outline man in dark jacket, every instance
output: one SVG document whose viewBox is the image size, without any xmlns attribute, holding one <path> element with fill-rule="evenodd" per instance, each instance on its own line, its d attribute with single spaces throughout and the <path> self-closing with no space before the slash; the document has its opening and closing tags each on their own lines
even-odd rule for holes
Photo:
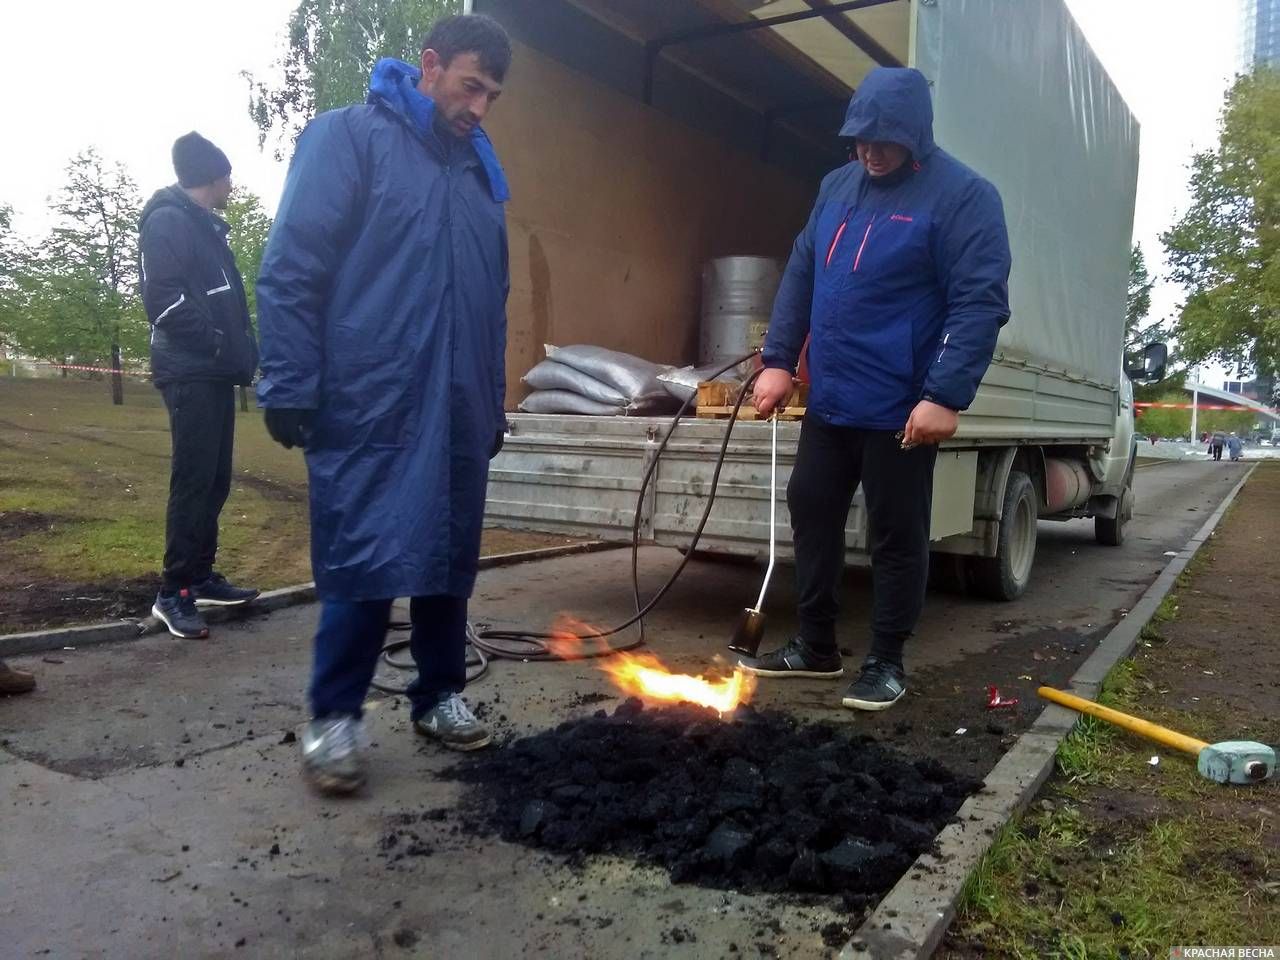
<svg viewBox="0 0 1280 960">
<path fill-rule="evenodd" d="M 235 412 L 235 386 L 251 384 L 257 365 L 257 345 L 249 319 L 244 287 L 227 239 L 230 227 L 212 211 L 226 208 L 231 189 L 230 164 L 222 150 L 193 131 L 175 141 L 172 158 L 179 183 L 156 192 L 145 207 L 140 222 L 141 275 L 144 305 L 151 325 L 152 379 L 163 394 L 171 424 L 172 454 L 163 581 L 152 611 L 176 637 L 199 638 L 209 633 L 196 605 L 239 605 L 253 600 L 259 592 L 235 586 L 214 570 L 220 513 L 230 491 Z"/>
<path fill-rule="evenodd" d="M 460 751 L 486 746 L 491 736 L 463 702 L 467 602 L 476 578 L 489 461 L 501 445 L 504 423 L 506 304 L 509 281 L 504 206 L 509 190 L 493 147 L 479 125 L 501 90 L 512 52 L 505 31 L 489 17 L 462 15 L 439 20 L 425 39 L 419 67 L 384 59 L 373 70 L 367 103 L 321 114 L 301 134 L 260 271 L 257 298 L 263 341 L 263 375 L 258 392 L 272 436 L 284 445 L 304 447 L 309 475 L 313 570 L 322 605 L 309 694 L 313 719 L 302 736 L 303 772 L 315 789 L 327 793 L 353 792 L 364 782 L 359 719 L 396 597 L 410 597 L 411 651 L 420 672 L 408 691 L 415 730 Z"/>
<path fill-rule="evenodd" d="M 849 708 L 881 711 L 906 692 L 902 653 L 923 606 L 927 570 L 933 471 L 938 443 L 956 433 L 958 413 L 969 406 L 992 357 L 999 329 L 1009 318 L 1007 287 L 1011 258 L 1001 200 L 994 186 L 934 145 L 927 79 L 914 69 L 875 68 L 856 91 L 840 133 L 855 142 L 856 159 L 825 177 L 809 221 L 796 241 L 773 310 L 753 402 L 766 415 L 785 397 L 807 335 L 811 389 L 788 494 L 796 556 L 800 633 L 782 648 L 743 662 L 744 668 L 763 676 L 839 677 L 844 671 L 835 636 L 847 514 L 859 482 L 865 494 L 874 592 L 870 652 L 841 702 Z"/>
</svg>

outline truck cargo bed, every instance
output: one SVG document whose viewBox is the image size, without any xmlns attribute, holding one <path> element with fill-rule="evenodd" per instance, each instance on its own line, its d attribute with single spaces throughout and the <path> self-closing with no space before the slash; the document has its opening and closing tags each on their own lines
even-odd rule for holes
<svg viewBox="0 0 1280 960">
<path fill-rule="evenodd" d="M 491 468 L 485 518 L 489 525 L 619 541 L 630 539 L 642 479 L 671 423 L 668 417 L 585 417 L 558 415 L 510 414 L 510 436 Z M 976 449 L 1023 443 L 1104 444 L 1115 425 L 1111 391 L 1081 386 L 1030 372 L 993 367 L 973 412 L 962 417 L 959 435 L 944 445 L 935 474 L 933 539 L 968 532 L 972 523 Z M 641 539 L 678 548 L 687 547 L 703 511 L 727 421 L 690 418 L 683 420 L 662 457 L 641 508 Z M 698 549 L 748 556 L 764 556 L 768 543 L 770 426 L 762 422 L 738 422 L 730 441 L 714 507 Z M 780 556 L 791 557 L 790 524 L 784 493 L 794 459 L 801 424 L 787 421 L 779 426 L 778 539 Z M 859 490 L 846 526 L 849 559 L 859 561 L 865 546 L 865 510 Z M 1012 408 L 1041 413 L 1040 419 L 1010 418 L 1005 411 Z M 1070 416 L 1102 418 L 1105 412 L 1107 423 L 1071 422 Z M 982 399 L 985 392 L 997 393 L 995 400 Z"/>
</svg>

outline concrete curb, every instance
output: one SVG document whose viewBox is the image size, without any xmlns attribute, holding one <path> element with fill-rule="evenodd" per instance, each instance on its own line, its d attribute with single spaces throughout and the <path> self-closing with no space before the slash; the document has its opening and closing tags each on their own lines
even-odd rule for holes
<svg viewBox="0 0 1280 960">
<path fill-rule="evenodd" d="M 146 635 L 164 631 L 163 626 L 156 618 L 149 616 L 137 621 L 109 622 L 0 636 L 0 659 L 67 648 L 79 648 L 113 642 L 133 640 Z M 210 624 L 246 619 L 283 608 L 313 602 L 316 598 L 314 582 L 264 592 L 251 604 L 237 608 L 214 608 L 201 611 Z M 621 544 L 592 541 L 561 546 L 480 557 L 479 566 L 481 570 L 575 554 L 620 548 Z"/>
<path fill-rule="evenodd" d="M 1057 748 L 1079 720 L 1075 712 L 1051 703 L 986 776 L 984 789 L 967 800 L 954 821 L 939 834 L 936 852 L 922 854 L 904 877 L 889 892 L 840 953 L 841 960 L 912 960 L 931 957 L 953 919 L 967 879 L 1000 832 L 1034 797 L 1053 770 Z M 1256 468 L 1255 464 L 1148 588 L 1126 618 L 1116 625 L 1070 679 L 1070 691 L 1089 699 L 1095 699 L 1108 672 L 1135 649 L 1140 634 L 1200 547 L 1209 540 L 1225 513 Z"/>
</svg>

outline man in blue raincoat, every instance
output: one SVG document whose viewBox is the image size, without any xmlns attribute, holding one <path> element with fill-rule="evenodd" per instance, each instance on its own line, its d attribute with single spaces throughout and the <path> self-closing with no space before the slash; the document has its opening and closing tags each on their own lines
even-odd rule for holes
<svg viewBox="0 0 1280 960">
<path fill-rule="evenodd" d="M 393 598 L 410 597 L 411 651 L 420 672 L 408 691 L 415 730 L 462 751 L 486 746 L 491 736 L 464 704 L 466 607 L 475 582 L 489 461 L 501 447 L 504 425 L 506 304 L 509 282 L 504 204 L 509 195 L 504 173 L 480 123 L 499 94 L 511 59 L 511 45 L 501 26 L 486 16 L 454 16 L 437 21 L 424 41 L 420 68 L 384 59 L 373 70 L 367 103 L 324 113 L 301 134 L 263 260 L 257 288 L 263 375 L 258 391 L 270 434 L 286 447 L 303 447 L 309 473 L 313 571 L 322 606 L 309 693 L 313 718 L 302 739 L 304 775 L 321 793 L 351 792 L 364 782 L 360 729 L 361 708 L 381 650 Z"/>
<path fill-rule="evenodd" d="M 999 329 L 1008 319 L 1009 244 L 1000 196 L 991 184 L 936 146 L 932 133 L 932 110 L 927 79 L 914 69 L 875 68 L 851 100 L 840 136 L 854 140 L 856 156 L 824 179 L 809 221 L 797 239 L 774 305 L 763 353 L 765 369 L 754 386 L 754 405 L 766 415 L 787 395 L 806 336 L 811 389 L 788 494 L 796 559 L 800 633 L 783 647 L 743 662 L 745 668 L 762 676 L 838 677 L 844 672 L 835 634 L 847 515 L 859 482 L 865 493 L 874 593 L 869 654 L 841 701 L 848 708 L 882 711 L 906 693 L 903 649 L 923 608 L 927 572 L 933 471 L 938 443 L 956 433 L 958 413 L 969 406 L 992 357 Z"/>
</svg>

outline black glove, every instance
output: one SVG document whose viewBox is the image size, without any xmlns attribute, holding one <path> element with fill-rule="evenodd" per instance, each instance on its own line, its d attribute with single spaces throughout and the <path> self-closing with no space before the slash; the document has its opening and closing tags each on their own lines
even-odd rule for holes
<svg viewBox="0 0 1280 960">
<path fill-rule="evenodd" d="M 264 414 L 265 423 L 271 437 L 287 449 L 291 449 L 296 446 L 305 449 L 313 414 L 312 410 L 281 408 L 267 408 Z"/>
<path fill-rule="evenodd" d="M 489 458 L 491 460 L 496 457 L 503 447 L 505 436 L 505 430 L 499 430 L 496 434 Z"/>
</svg>

